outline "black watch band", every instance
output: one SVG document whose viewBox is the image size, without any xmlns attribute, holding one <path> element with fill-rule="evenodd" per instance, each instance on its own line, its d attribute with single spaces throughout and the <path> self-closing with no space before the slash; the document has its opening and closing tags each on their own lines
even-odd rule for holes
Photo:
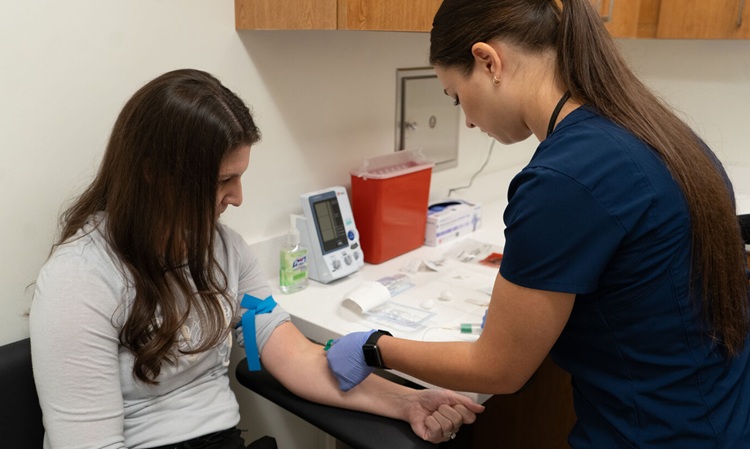
<svg viewBox="0 0 750 449">
<path fill-rule="evenodd" d="M 385 335 L 392 336 L 390 332 L 383 330 L 378 330 L 372 333 L 362 347 L 365 361 L 368 366 L 384 369 L 388 369 L 383 362 L 377 342 L 379 338 Z"/>
</svg>

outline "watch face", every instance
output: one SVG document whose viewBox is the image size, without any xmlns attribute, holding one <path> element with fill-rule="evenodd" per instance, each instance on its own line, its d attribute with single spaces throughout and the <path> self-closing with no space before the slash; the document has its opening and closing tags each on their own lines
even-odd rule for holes
<svg viewBox="0 0 750 449">
<path fill-rule="evenodd" d="M 368 366 L 381 368 L 383 367 L 382 360 L 380 356 L 379 350 L 375 344 L 366 344 L 363 346 L 363 350 L 365 361 Z"/>
<path fill-rule="evenodd" d="M 390 332 L 379 330 L 370 335 L 362 348 L 365 361 L 368 366 L 380 368 L 385 368 L 377 343 L 378 339 L 384 335 L 393 336 Z"/>
</svg>

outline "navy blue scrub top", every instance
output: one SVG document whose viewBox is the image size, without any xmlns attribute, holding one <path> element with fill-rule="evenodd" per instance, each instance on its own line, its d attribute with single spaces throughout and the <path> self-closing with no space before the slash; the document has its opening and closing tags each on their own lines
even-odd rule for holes
<svg viewBox="0 0 750 449">
<path fill-rule="evenodd" d="M 556 363 L 571 374 L 577 422 L 568 439 L 573 448 L 750 448 L 750 368 L 747 348 L 740 356 L 728 361 L 703 330 L 698 312 L 688 293 L 691 247 L 690 220 L 684 196 L 659 156 L 639 139 L 585 105 L 566 116 L 539 147 L 528 165 L 512 180 L 508 194 L 509 204 L 504 214 L 506 243 L 501 271 L 503 277 L 521 287 L 577 294 L 571 317 L 550 354 Z"/>
</svg>

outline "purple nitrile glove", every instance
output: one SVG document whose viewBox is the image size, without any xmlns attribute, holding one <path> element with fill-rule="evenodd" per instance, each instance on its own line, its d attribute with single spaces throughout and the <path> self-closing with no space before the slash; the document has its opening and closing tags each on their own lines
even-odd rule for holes
<svg viewBox="0 0 750 449">
<path fill-rule="evenodd" d="M 366 365 L 362 348 L 365 343 L 371 334 L 377 330 L 373 330 L 367 331 L 350 333 L 334 341 L 326 353 L 329 367 L 338 381 L 340 389 L 345 392 L 348 391 L 356 386 L 376 369 Z"/>
<path fill-rule="evenodd" d="M 481 328 L 482 330 L 485 326 L 488 310 L 487 308 L 483 317 L 481 325 Z"/>
</svg>

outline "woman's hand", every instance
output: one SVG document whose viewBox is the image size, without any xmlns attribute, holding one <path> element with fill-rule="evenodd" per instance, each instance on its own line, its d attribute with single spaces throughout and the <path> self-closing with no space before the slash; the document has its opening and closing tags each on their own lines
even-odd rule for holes
<svg viewBox="0 0 750 449">
<path fill-rule="evenodd" d="M 476 419 L 476 415 L 484 410 L 484 406 L 474 402 L 469 398 L 449 390 L 435 389 L 425 389 L 423 390 L 415 390 L 406 400 L 404 420 L 410 423 L 411 427 L 415 434 L 428 441 L 435 443 L 445 442 L 455 437 L 462 424 L 472 424 Z"/>
</svg>

